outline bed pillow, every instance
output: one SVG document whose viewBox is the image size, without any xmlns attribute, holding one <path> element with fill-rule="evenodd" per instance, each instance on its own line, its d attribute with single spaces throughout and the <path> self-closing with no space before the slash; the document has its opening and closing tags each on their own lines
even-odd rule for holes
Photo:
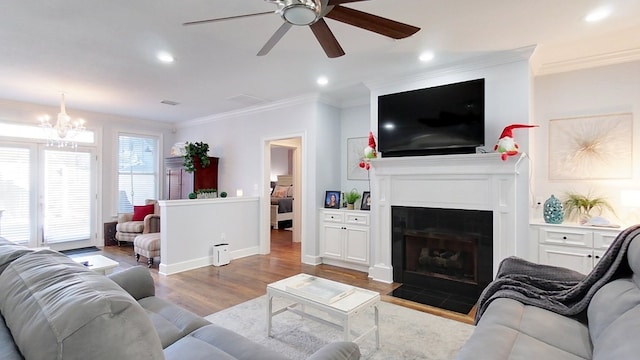
<svg viewBox="0 0 640 360">
<path fill-rule="evenodd" d="M 288 197 L 287 196 L 289 186 L 279 185 L 277 185 L 274 190 L 272 196 L 278 198 Z"/>
<path fill-rule="evenodd" d="M 143 221 L 146 216 L 146 215 L 153 214 L 155 205 L 153 204 L 147 204 L 149 205 L 135 206 L 134 207 L 134 212 L 132 217 L 132 221 Z"/>
</svg>

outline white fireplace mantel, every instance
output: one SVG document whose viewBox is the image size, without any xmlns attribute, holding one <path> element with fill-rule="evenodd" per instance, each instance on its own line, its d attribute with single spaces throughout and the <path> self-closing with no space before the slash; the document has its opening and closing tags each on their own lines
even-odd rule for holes
<svg viewBox="0 0 640 360">
<path fill-rule="evenodd" d="M 372 265 L 369 270 L 369 276 L 377 281 L 393 282 L 393 272 L 391 258 L 391 206 L 404 206 L 480 210 L 488 210 L 493 212 L 493 272 L 495 276 L 499 262 L 506 257 L 514 255 L 529 258 L 528 230 L 529 214 L 528 188 L 529 184 L 529 167 L 527 154 L 521 154 L 502 161 L 499 154 L 495 153 L 389 158 L 373 159 L 371 171 L 372 222 L 371 235 L 371 253 Z"/>
</svg>

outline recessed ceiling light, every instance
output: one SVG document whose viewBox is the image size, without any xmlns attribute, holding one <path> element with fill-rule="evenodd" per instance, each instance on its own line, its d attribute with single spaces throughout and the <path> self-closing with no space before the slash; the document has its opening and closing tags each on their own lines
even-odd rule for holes
<svg viewBox="0 0 640 360">
<path fill-rule="evenodd" d="M 427 62 L 433 60 L 435 55 L 434 54 L 433 52 L 428 51 L 420 54 L 419 59 L 419 60 L 423 62 Z"/>
<path fill-rule="evenodd" d="M 611 9 L 608 7 L 603 7 L 596 9 L 591 12 L 586 16 L 584 20 L 587 22 L 597 22 L 602 20 L 608 17 L 611 13 Z"/>
<path fill-rule="evenodd" d="M 327 77 L 323 76 L 320 76 L 317 80 L 317 84 L 321 86 L 323 86 L 327 85 L 329 81 Z"/>
<path fill-rule="evenodd" d="M 175 61 L 175 58 L 170 54 L 166 52 L 161 52 L 157 54 L 157 59 L 162 62 L 165 63 L 171 63 Z"/>
</svg>

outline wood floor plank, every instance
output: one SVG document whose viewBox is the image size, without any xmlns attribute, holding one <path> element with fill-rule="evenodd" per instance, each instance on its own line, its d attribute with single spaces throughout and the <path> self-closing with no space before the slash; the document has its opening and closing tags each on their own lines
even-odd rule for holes
<svg viewBox="0 0 640 360">
<path fill-rule="evenodd" d="M 324 264 L 316 266 L 301 264 L 300 259 L 300 243 L 291 242 L 291 232 L 284 230 L 271 230 L 271 255 L 257 255 L 233 260 L 227 265 L 219 267 L 209 266 L 168 276 L 159 275 L 157 264 L 150 270 L 156 286 L 156 296 L 177 304 L 201 316 L 205 316 L 241 303 L 265 294 L 267 284 L 301 273 L 306 273 L 378 292 L 383 296 L 383 300 L 466 323 L 473 323 L 474 309 L 467 315 L 457 313 L 385 295 L 401 285 L 397 283 L 389 284 L 371 280 L 366 273 Z M 121 246 L 103 247 L 102 254 L 121 263 L 115 272 L 136 265 L 145 266 L 147 259 L 141 258 L 141 263 L 136 263 L 132 246 Z"/>
</svg>

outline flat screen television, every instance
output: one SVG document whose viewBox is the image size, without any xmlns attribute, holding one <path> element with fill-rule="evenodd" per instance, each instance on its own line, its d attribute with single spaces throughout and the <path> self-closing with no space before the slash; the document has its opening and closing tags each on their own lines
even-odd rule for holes
<svg viewBox="0 0 640 360">
<path fill-rule="evenodd" d="M 469 153 L 475 153 L 477 147 L 484 146 L 485 132 L 484 97 L 484 79 L 474 80 L 379 96 L 378 101 L 378 149 L 384 157 L 415 156 Z"/>
</svg>

